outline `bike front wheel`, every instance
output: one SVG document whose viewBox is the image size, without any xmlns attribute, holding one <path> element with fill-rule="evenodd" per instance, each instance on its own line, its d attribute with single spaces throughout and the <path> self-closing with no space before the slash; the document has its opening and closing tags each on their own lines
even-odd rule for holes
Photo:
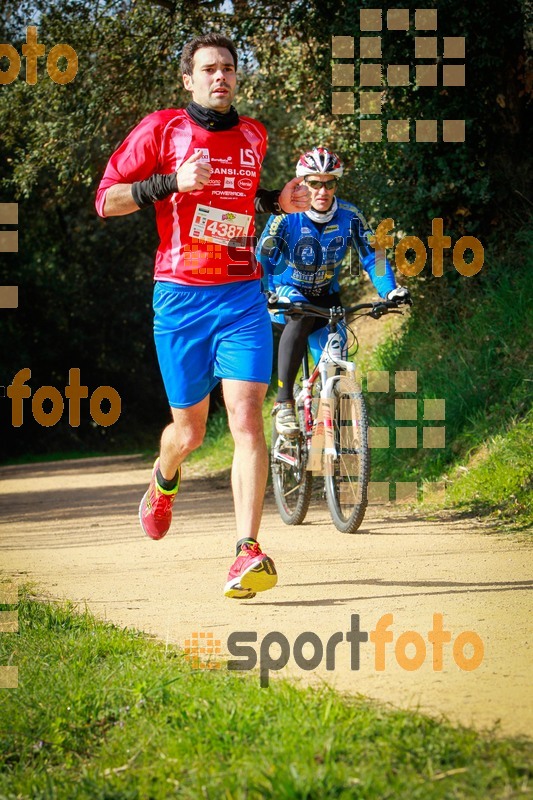
<svg viewBox="0 0 533 800">
<path fill-rule="evenodd" d="M 279 435 L 276 430 L 274 420 L 272 437 L 271 460 L 271 471 L 275 501 L 282 520 L 288 525 L 300 525 L 304 520 L 310 504 L 312 490 L 312 474 L 306 469 L 307 463 L 307 448 L 303 434 L 293 437 L 287 437 Z"/>
<path fill-rule="evenodd" d="M 338 530 L 344 533 L 355 533 L 362 523 L 367 507 L 367 492 L 370 469 L 370 454 L 368 444 L 368 420 L 364 398 L 360 390 L 344 386 L 342 380 L 335 385 L 331 410 L 331 427 L 332 443 L 335 455 L 326 453 L 325 458 L 325 484 L 327 504 L 334 524 Z"/>
</svg>

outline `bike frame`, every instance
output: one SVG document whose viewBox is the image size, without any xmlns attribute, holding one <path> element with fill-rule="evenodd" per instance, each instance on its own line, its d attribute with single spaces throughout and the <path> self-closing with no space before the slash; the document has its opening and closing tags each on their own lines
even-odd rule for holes
<svg viewBox="0 0 533 800">
<path fill-rule="evenodd" d="M 358 304 L 347 308 L 329 308 L 328 335 L 319 360 L 311 374 L 309 374 L 308 353 L 303 360 L 303 371 L 302 388 L 295 400 L 297 408 L 303 404 L 304 414 L 306 447 L 310 451 L 315 419 L 312 412 L 312 389 L 320 375 L 322 386 L 320 397 L 322 404 L 324 431 L 324 455 L 335 460 L 339 457 L 335 444 L 334 438 L 331 400 L 334 396 L 335 383 L 347 378 L 356 390 L 355 376 L 356 366 L 354 362 L 343 358 L 343 344 L 337 327 L 344 318 L 346 313 L 369 309 L 368 314 L 378 320 L 382 314 L 387 312 L 398 313 L 396 303 L 388 301 Z M 300 457 L 281 452 L 276 448 L 275 459 L 296 467 Z M 270 308 L 288 312 L 288 306 L 295 307 L 289 302 L 281 302 L 276 298 L 275 302 L 270 304 Z M 344 374 L 328 375 L 328 368 L 333 367 L 337 370 L 343 370 Z M 324 309 L 309 307 L 316 312 L 315 316 L 324 317 Z"/>
<path fill-rule="evenodd" d="M 328 377 L 328 368 L 332 366 L 338 369 L 342 369 L 349 377 L 354 377 L 356 366 L 354 362 L 343 359 L 343 348 L 340 334 L 338 330 L 338 322 L 330 319 L 328 326 L 328 336 L 319 360 L 310 376 L 307 355 L 303 361 L 303 373 L 302 388 L 295 400 L 296 406 L 303 405 L 304 410 L 305 430 L 307 445 L 310 446 L 315 420 L 312 413 L 312 389 L 320 375 L 322 385 L 320 396 L 320 401 L 330 401 L 334 394 L 334 386 L 343 376 L 338 374 Z M 324 454 L 335 459 L 339 457 L 334 442 L 331 402 L 324 402 L 322 407 L 325 439 Z"/>
<path fill-rule="evenodd" d="M 378 319 L 385 313 L 397 313 L 397 303 L 385 300 L 374 303 L 361 303 L 347 308 L 335 307 L 328 309 L 273 296 L 268 301 L 271 310 L 281 310 L 286 314 L 310 316 L 323 319 L 328 331 L 326 343 L 320 348 L 318 363 L 309 374 L 309 350 L 305 349 L 301 390 L 295 383 L 294 390 L 300 429 L 297 435 L 278 434 L 276 423 L 273 424 L 271 456 L 271 468 L 275 501 L 282 519 L 288 525 L 299 525 L 304 521 L 312 498 L 314 475 L 322 475 L 326 500 L 335 528 L 344 533 L 354 533 L 361 525 L 367 506 L 367 489 L 369 478 L 368 419 L 363 396 L 355 380 L 355 363 L 347 357 L 347 348 L 340 324 L 348 313 L 366 311 L 366 315 Z M 317 381 L 321 378 L 318 410 L 315 414 L 313 406 L 317 399 Z"/>
</svg>

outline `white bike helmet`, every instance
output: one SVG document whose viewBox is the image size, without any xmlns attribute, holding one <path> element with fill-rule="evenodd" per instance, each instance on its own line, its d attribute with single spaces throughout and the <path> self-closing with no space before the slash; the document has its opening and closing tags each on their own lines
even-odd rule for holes
<svg viewBox="0 0 533 800">
<path fill-rule="evenodd" d="M 319 146 L 301 155 L 297 164 L 296 173 L 298 177 L 316 174 L 327 174 L 338 177 L 341 177 L 343 173 L 343 164 L 337 155 L 331 152 L 324 147 Z"/>
</svg>

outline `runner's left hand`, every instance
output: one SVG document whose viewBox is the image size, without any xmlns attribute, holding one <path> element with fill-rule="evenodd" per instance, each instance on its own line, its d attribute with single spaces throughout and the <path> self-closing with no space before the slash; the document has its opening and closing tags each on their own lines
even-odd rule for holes
<svg viewBox="0 0 533 800">
<path fill-rule="evenodd" d="M 280 206 L 285 213 L 296 213 L 303 212 L 309 209 L 311 205 L 311 197 L 308 188 L 302 184 L 304 177 L 296 177 L 287 183 L 281 192 L 278 201 Z"/>
</svg>

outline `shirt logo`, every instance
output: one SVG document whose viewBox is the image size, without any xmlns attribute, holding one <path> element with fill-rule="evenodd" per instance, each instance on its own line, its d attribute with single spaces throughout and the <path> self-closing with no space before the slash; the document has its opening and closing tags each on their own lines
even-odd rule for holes
<svg viewBox="0 0 533 800">
<path fill-rule="evenodd" d="M 200 160 L 203 161 L 210 161 L 210 156 L 209 149 L 207 148 L 195 148 L 193 153 L 201 153 L 202 156 Z"/>
<path fill-rule="evenodd" d="M 235 188 L 235 178 L 233 177 L 225 177 L 224 184 L 224 188 Z"/>
<path fill-rule="evenodd" d="M 246 166 L 255 166 L 255 162 L 253 150 L 248 148 L 240 148 L 240 161 L 241 165 Z"/>
</svg>

